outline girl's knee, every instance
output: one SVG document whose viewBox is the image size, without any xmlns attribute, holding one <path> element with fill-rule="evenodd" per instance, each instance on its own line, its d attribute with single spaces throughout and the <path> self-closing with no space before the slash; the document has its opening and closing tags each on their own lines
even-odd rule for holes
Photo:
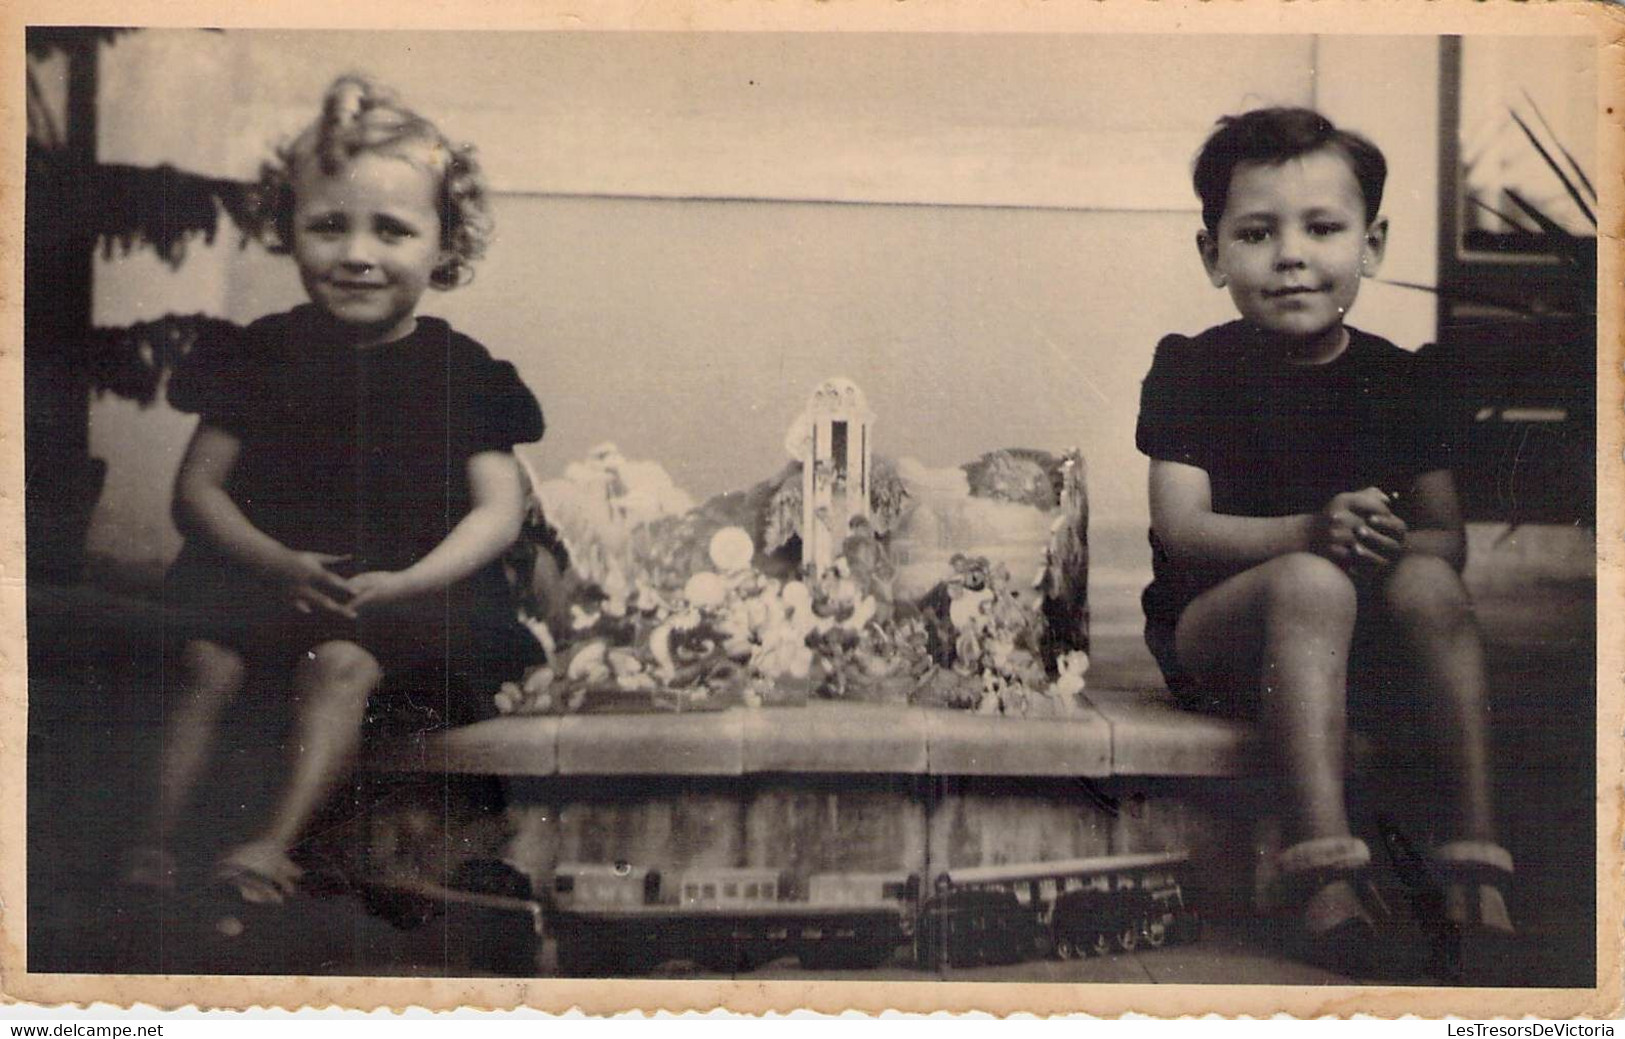
<svg viewBox="0 0 1625 1039">
<path fill-rule="evenodd" d="M 321 644 L 309 651 L 301 662 L 300 669 L 306 678 L 323 687 L 370 692 L 382 677 L 382 670 L 376 658 L 368 651 L 355 643 L 344 641 L 332 641 Z"/>
<path fill-rule="evenodd" d="M 1471 619 L 1471 602 L 1460 576 L 1447 561 L 1432 555 L 1403 556 L 1383 585 L 1383 599 L 1395 622 L 1406 628 L 1429 630 L 1453 630 Z"/>
<path fill-rule="evenodd" d="M 203 694 L 231 695 L 240 689 L 246 678 L 246 665 L 238 652 L 220 644 L 202 640 L 193 640 L 185 644 L 181 654 L 181 663 L 188 680 L 194 689 Z"/>
<path fill-rule="evenodd" d="M 1319 555 L 1300 552 L 1281 556 L 1265 564 L 1266 581 L 1263 586 L 1266 611 L 1298 621 L 1318 621 L 1352 625 L 1357 611 L 1357 596 L 1353 582 L 1340 566 Z"/>
</svg>

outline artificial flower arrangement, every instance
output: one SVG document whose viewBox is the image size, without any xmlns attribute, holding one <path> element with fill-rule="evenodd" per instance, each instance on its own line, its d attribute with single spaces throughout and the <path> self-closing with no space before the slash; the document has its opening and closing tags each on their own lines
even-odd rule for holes
<svg viewBox="0 0 1625 1039">
<path fill-rule="evenodd" d="M 1056 637 L 1045 611 L 1057 561 L 1053 544 L 1035 584 L 1044 595 L 1019 587 L 1006 566 L 966 552 L 951 555 L 945 572 L 922 597 L 899 596 L 892 542 L 909 507 L 907 486 L 890 467 L 875 483 L 876 506 L 870 520 L 857 520 L 833 564 L 819 574 L 801 574 L 794 528 L 797 503 L 784 501 L 800 483 L 798 474 L 784 474 L 741 495 L 725 495 L 696 509 L 671 492 L 663 473 L 642 472 L 606 445 L 564 484 L 543 485 L 535 505 L 552 516 L 592 517 L 558 536 L 553 580 L 526 597 L 520 615 L 548 650 L 549 662 L 504 685 L 495 696 L 499 712 L 513 714 L 636 711 L 687 711 L 805 704 L 812 697 L 854 701 L 922 704 L 1017 716 L 1056 717 L 1076 711 L 1088 666 L 1087 652 Z M 1002 467 L 1021 471 L 1022 494 L 1032 495 L 1033 467 L 1002 453 L 966 470 L 974 480 Z M 664 511 L 650 503 L 662 495 L 672 504 Z"/>
</svg>

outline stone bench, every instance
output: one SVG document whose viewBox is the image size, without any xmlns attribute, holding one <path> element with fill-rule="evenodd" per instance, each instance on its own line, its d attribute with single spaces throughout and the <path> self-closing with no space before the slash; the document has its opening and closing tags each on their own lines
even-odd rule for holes
<svg viewBox="0 0 1625 1039">
<path fill-rule="evenodd" d="M 1180 711 L 1158 693 L 1090 689 L 1087 706 L 1067 718 L 1006 718 L 939 709 L 814 701 L 803 707 L 729 710 L 705 713 L 505 717 L 388 744 L 369 756 L 366 767 L 383 772 L 439 772 L 524 777 L 581 776 L 737 776 L 792 773 L 935 776 L 1083 777 L 1144 776 L 1217 777 L 1245 775 L 1257 767 L 1250 725 Z"/>
</svg>

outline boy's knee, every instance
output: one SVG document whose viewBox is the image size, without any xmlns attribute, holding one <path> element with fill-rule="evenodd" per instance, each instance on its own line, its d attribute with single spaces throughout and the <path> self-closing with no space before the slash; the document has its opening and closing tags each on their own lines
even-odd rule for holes
<svg viewBox="0 0 1625 1039">
<path fill-rule="evenodd" d="M 317 646 L 307 654 L 302 666 L 311 677 L 322 684 L 369 691 L 382 678 L 382 670 L 376 658 L 368 651 L 355 643 L 344 641 L 332 641 Z"/>
<path fill-rule="evenodd" d="M 1471 614 L 1471 602 L 1460 576 L 1448 562 L 1438 557 L 1423 555 L 1402 557 L 1383 586 L 1384 599 L 1394 620 L 1407 627 L 1450 628 L 1467 621 Z"/>
<path fill-rule="evenodd" d="M 1352 624 L 1357 610 L 1357 597 L 1353 582 L 1341 567 L 1324 557 L 1310 553 L 1298 552 L 1281 556 L 1269 563 L 1264 591 L 1268 610 L 1297 619 L 1330 620 Z"/>
</svg>

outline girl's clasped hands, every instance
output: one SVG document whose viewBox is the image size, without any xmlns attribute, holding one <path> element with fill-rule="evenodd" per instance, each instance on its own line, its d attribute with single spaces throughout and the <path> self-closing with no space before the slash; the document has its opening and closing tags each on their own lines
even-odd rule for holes
<svg viewBox="0 0 1625 1039">
<path fill-rule="evenodd" d="M 355 592 L 348 579 L 328 567 L 348 561 L 349 556 L 307 551 L 290 552 L 273 574 L 283 582 L 288 599 L 294 608 L 302 613 L 309 614 L 319 610 L 354 619 L 358 616 L 353 601 Z"/>
<path fill-rule="evenodd" d="M 333 567 L 350 561 L 350 556 L 297 550 L 290 554 L 285 565 L 276 573 L 284 582 L 289 601 L 297 611 L 307 614 L 321 611 L 353 620 L 358 619 L 364 608 L 397 602 L 412 596 L 412 586 L 405 574 L 398 571 L 369 571 L 347 577 Z"/>
</svg>

